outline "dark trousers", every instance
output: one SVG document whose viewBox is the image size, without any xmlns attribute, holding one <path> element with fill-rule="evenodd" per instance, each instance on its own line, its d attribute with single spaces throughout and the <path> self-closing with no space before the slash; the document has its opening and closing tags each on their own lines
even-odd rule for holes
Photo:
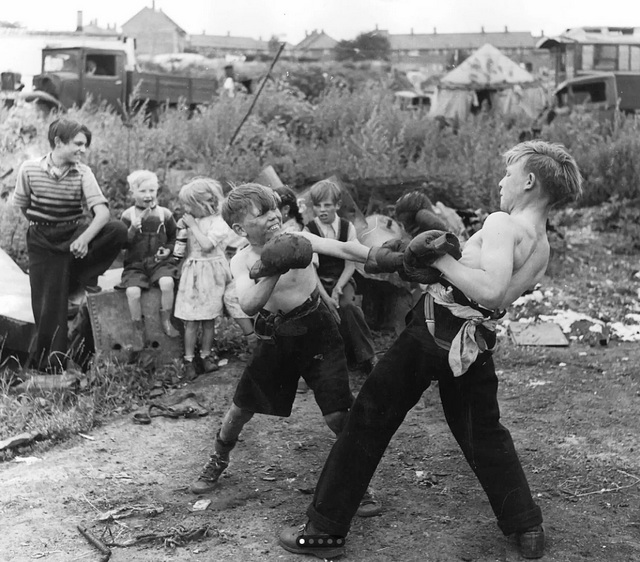
<svg viewBox="0 0 640 562">
<path fill-rule="evenodd" d="M 127 228 L 121 221 L 110 221 L 90 243 L 87 256 L 82 259 L 75 259 L 69 251 L 70 244 L 86 229 L 87 225 L 70 224 L 58 227 L 43 225 L 31 225 L 27 233 L 27 241 L 29 260 L 29 274 L 31 289 L 31 298 L 36 328 L 35 340 L 32 344 L 30 352 L 29 365 L 40 370 L 61 371 L 66 367 L 67 351 L 68 344 L 67 339 L 68 298 L 70 292 L 89 285 L 96 285 L 98 277 L 110 267 L 127 240 Z"/>
<path fill-rule="evenodd" d="M 437 347 L 425 326 L 421 299 L 410 314 L 411 318 L 407 326 L 366 380 L 352 408 L 345 428 L 333 446 L 316 487 L 314 499 L 307 511 L 308 518 L 325 532 L 345 537 L 365 491 L 391 439 L 409 411 L 418 401 L 434 376 L 438 380 L 441 399 L 447 423 L 487 495 L 499 525 L 505 535 L 542 523 L 542 515 L 532 496 L 509 432 L 501 425 L 497 394 L 498 381 L 490 352 L 482 353 L 466 374 L 455 379 L 448 365 L 446 352 Z"/>
</svg>

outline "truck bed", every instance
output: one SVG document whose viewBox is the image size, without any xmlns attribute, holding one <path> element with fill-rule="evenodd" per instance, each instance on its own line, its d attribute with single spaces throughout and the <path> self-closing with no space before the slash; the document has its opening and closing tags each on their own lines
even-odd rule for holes
<svg viewBox="0 0 640 562">
<path fill-rule="evenodd" d="M 181 101 L 189 105 L 193 104 L 210 103 L 218 89 L 218 81 L 213 78 L 207 78 L 189 77 L 147 72 L 132 72 L 131 80 L 132 90 L 135 94 L 135 99 L 146 99 L 160 103 L 176 104 Z"/>
</svg>

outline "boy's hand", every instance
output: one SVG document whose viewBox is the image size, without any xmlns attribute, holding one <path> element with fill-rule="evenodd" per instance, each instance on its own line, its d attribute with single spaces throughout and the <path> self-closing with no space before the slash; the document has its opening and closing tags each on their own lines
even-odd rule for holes
<svg viewBox="0 0 640 562">
<path fill-rule="evenodd" d="M 70 244 L 70 250 L 72 254 L 76 259 L 81 259 L 87 256 L 88 250 L 88 243 L 81 234 L 79 237 Z"/>
<path fill-rule="evenodd" d="M 166 259 L 171 256 L 171 252 L 168 248 L 162 247 L 160 247 L 157 251 L 156 256 L 155 256 L 157 261 L 160 261 Z"/>
<path fill-rule="evenodd" d="M 264 247 L 260 258 L 252 267 L 249 275 L 251 279 L 255 279 L 283 274 L 292 269 L 303 269 L 311 264 L 313 256 L 313 248 L 311 242 L 304 237 L 289 233 L 283 233 L 276 236 L 267 242 Z"/>
<path fill-rule="evenodd" d="M 142 221 L 147 218 L 151 211 L 151 207 L 146 207 L 139 215 L 135 215 L 130 226 L 134 229 L 140 231 L 142 230 Z"/>
<path fill-rule="evenodd" d="M 333 300 L 337 308 L 339 305 L 341 295 L 342 297 L 343 292 L 342 288 L 337 285 L 336 285 L 333 290 L 331 296 L 332 302 Z"/>
</svg>

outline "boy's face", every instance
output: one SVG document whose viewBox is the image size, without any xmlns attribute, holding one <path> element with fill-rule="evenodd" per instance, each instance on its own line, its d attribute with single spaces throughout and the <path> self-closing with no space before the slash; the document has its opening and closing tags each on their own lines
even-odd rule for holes
<svg viewBox="0 0 640 562">
<path fill-rule="evenodd" d="M 54 163 L 59 166 L 62 166 L 79 163 L 86 151 L 87 145 L 87 136 L 83 133 L 79 133 L 67 143 L 62 142 L 62 140 L 57 136 L 54 141 L 55 145 L 53 151 L 53 155 Z"/>
<path fill-rule="evenodd" d="M 332 224 L 335 220 L 337 212 L 340 208 L 340 204 L 335 202 L 330 199 L 325 199 L 313 204 L 314 213 L 319 219 L 323 224 Z"/>
<path fill-rule="evenodd" d="M 134 200 L 135 206 L 139 208 L 150 208 L 156 205 L 157 201 L 158 183 L 152 180 L 148 180 L 131 189 L 131 194 Z"/>
<path fill-rule="evenodd" d="M 262 246 L 269 240 L 280 232 L 282 215 L 278 208 L 270 209 L 263 213 L 253 204 L 252 208 L 239 223 L 234 224 L 234 229 L 240 236 L 245 236 L 250 243 L 255 246 Z"/>
<path fill-rule="evenodd" d="M 533 186 L 533 174 L 525 172 L 526 158 L 521 158 L 506 167 L 506 174 L 499 183 L 500 191 L 500 209 L 505 212 L 509 213 L 514 209 L 520 195 L 524 192 L 526 188 Z"/>
</svg>

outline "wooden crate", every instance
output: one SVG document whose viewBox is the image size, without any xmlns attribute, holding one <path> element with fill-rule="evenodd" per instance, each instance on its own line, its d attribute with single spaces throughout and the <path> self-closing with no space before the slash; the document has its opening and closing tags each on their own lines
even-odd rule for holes
<svg viewBox="0 0 640 562">
<path fill-rule="evenodd" d="M 160 303 L 161 293 L 159 289 L 154 288 L 143 291 L 141 301 L 145 325 L 146 341 L 142 334 L 135 330 L 130 315 L 125 292 L 121 290 L 110 289 L 87 295 L 87 301 L 96 352 L 110 355 L 120 361 L 129 362 L 142 350 L 153 355 L 156 360 L 156 365 L 170 363 L 174 360 L 183 358 L 183 337 L 170 338 L 163 333 L 160 320 Z M 174 325 L 177 329 L 182 330 L 181 322 L 174 320 Z"/>
</svg>

